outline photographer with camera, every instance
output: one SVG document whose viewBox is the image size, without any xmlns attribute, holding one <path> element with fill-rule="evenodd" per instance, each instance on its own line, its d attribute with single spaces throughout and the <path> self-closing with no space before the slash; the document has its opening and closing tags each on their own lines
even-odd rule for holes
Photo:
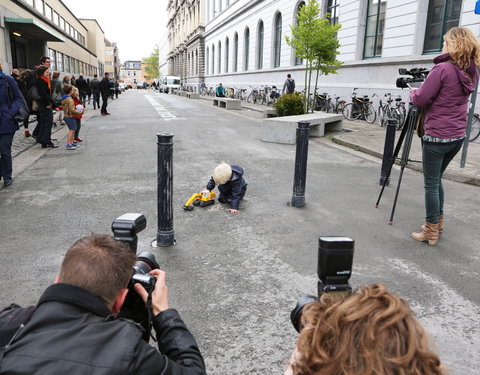
<svg viewBox="0 0 480 375">
<path fill-rule="evenodd" d="M 444 373 L 438 356 L 429 349 L 429 337 L 404 299 L 389 292 L 383 284 L 373 284 L 360 288 L 348 297 L 334 298 L 328 293 L 323 294 L 318 301 L 304 306 L 301 320 L 302 330 L 285 375 L 332 375 L 377 374 L 440 375 Z"/>
<path fill-rule="evenodd" d="M 477 37 L 468 29 L 464 27 L 453 27 L 444 36 L 443 54 L 434 59 L 435 65 L 420 88 L 412 88 L 410 95 L 412 103 L 421 108 L 425 108 L 424 133 L 422 137 L 423 151 L 422 159 L 423 164 L 426 216 L 426 221 L 419 233 L 412 233 L 412 237 L 419 241 L 428 241 L 429 245 L 435 245 L 444 229 L 444 217 L 443 213 L 444 195 L 442 180 L 443 173 L 451 161 L 461 148 L 466 134 L 468 103 L 469 96 L 474 90 L 478 79 L 477 66 L 480 66 L 480 44 Z"/>
<path fill-rule="evenodd" d="M 137 270 L 146 267 L 141 257 L 137 258 L 130 247 L 108 235 L 93 234 L 75 242 L 66 253 L 54 285 L 46 289 L 30 317 L 14 332 L 7 345 L 0 350 L 0 374 L 147 374 L 199 375 L 206 374 L 204 361 L 194 338 L 181 319 L 177 311 L 169 308 L 165 271 L 150 268 L 144 278 L 153 288 L 148 291 L 144 288 Z M 158 351 L 142 339 L 143 332 L 140 325 L 130 320 L 117 317 L 128 294 L 136 293 L 150 306 L 153 317 L 151 321 L 158 341 Z M 148 281 L 150 276 L 154 281 Z"/>
</svg>

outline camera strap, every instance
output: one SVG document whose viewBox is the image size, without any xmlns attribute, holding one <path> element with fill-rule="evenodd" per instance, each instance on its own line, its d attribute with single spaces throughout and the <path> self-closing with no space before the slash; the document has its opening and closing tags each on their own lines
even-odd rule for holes
<svg viewBox="0 0 480 375">
<path fill-rule="evenodd" d="M 148 294 L 147 301 L 146 301 L 147 321 L 147 331 L 150 336 L 155 342 L 157 341 L 155 337 L 151 334 L 152 322 L 153 315 L 152 310 L 152 290 L 150 290 Z"/>
</svg>

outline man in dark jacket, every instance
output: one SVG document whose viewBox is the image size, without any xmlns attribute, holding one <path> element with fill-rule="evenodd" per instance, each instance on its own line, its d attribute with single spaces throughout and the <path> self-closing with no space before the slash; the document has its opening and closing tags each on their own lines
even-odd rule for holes
<svg viewBox="0 0 480 375">
<path fill-rule="evenodd" d="M 78 79 L 76 80 L 75 85 L 78 89 L 79 91 L 79 95 L 81 103 L 82 103 L 84 107 L 86 103 L 85 102 L 87 90 L 87 83 L 82 74 L 80 74 Z"/>
<path fill-rule="evenodd" d="M 181 319 L 177 311 L 169 308 L 165 271 L 155 270 L 149 272 L 157 278 L 152 296 L 153 326 L 157 335 L 159 352 L 142 339 L 142 331 L 139 325 L 127 319 L 116 319 L 114 315 L 119 312 L 129 291 L 127 287 L 136 257 L 129 247 L 107 235 L 93 234 L 76 241 L 67 252 L 61 266 L 60 273 L 54 284 L 47 288 L 40 299 L 32 316 L 8 347 L 0 366 L 0 374 L 27 374 L 31 375 L 50 374 L 79 374 L 112 375 L 116 374 L 169 375 L 206 375 L 204 362 L 196 341 Z M 143 300 L 147 300 L 147 291 L 139 284 L 135 284 L 135 290 Z"/>
<path fill-rule="evenodd" d="M 108 97 L 110 94 L 110 86 L 109 73 L 105 73 L 105 77 L 101 80 L 100 85 L 100 91 L 102 98 L 102 100 L 101 115 L 109 115 L 111 114 L 107 112 L 107 107 Z"/>
<path fill-rule="evenodd" d="M 94 78 L 91 82 L 91 85 L 93 97 L 93 109 L 100 108 L 100 80 L 98 80 L 98 75 L 96 74 L 94 74 Z"/>
<path fill-rule="evenodd" d="M 221 203 L 230 203 L 230 208 L 228 211 L 233 214 L 239 213 L 239 208 L 240 200 L 242 200 L 246 192 L 247 184 L 243 177 L 244 169 L 236 164 L 231 166 L 225 163 L 221 163 L 215 169 L 213 175 L 208 183 L 206 188 L 210 191 L 214 189 L 217 184 L 220 192 L 218 200 Z"/>
</svg>

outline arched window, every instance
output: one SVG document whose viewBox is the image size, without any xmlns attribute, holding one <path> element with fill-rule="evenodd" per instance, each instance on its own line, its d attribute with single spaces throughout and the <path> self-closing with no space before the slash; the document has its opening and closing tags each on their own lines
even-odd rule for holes
<svg viewBox="0 0 480 375">
<path fill-rule="evenodd" d="M 281 53 L 282 31 L 282 18 L 281 13 L 277 13 L 274 24 L 274 66 L 275 68 L 280 66 Z"/>
<path fill-rule="evenodd" d="M 263 22 L 261 19 L 258 25 L 257 40 L 257 69 L 262 69 L 263 67 L 263 54 L 264 34 L 264 27 Z"/>
<path fill-rule="evenodd" d="M 221 43 L 219 40 L 218 45 L 218 74 L 221 74 Z"/>
<path fill-rule="evenodd" d="M 238 35 L 239 34 L 235 33 L 234 38 L 234 52 L 233 71 L 236 72 L 237 72 L 238 68 L 238 43 L 239 45 Z"/>
<path fill-rule="evenodd" d="M 244 34 L 244 71 L 248 71 L 249 59 L 249 45 L 250 37 L 249 28 L 247 27 Z"/>
<path fill-rule="evenodd" d="M 304 0 L 303 2 L 302 0 L 298 5 L 296 9 L 295 16 L 295 22 L 297 25 L 298 21 L 297 16 L 300 10 L 305 4 Z M 300 57 L 295 56 L 295 65 L 302 65 L 303 63 L 303 59 Z"/>
<path fill-rule="evenodd" d="M 207 46 L 206 51 L 206 73 L 208 76 L 209 72 L 209 49 Z"/>
<path fill-rule="evenodd" d="M 229 38 L 227 37 L 225 41 L 225 69 L 224 67 L 225 73 L 228 73 L 229 69 Z"/>
<path fill-rule="evenodd" d="M 215 74 L 215 48 L 213 44 L 212 45 L 212 60 L 211 73 L 212 75 Z"/>
</svg>

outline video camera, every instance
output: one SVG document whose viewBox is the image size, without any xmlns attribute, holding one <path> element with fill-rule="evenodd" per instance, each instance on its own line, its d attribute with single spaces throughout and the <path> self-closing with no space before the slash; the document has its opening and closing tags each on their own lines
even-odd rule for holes
<svg viewBox="0 0 480 375">
<path fill-rule="evenodd" d="M 401 88 L 418 87 L 424 82 L 430 71 L 426 68 L 413 68 L 409 70 L 403 68 L 399 68 L 399 75 L 409 75 L 413 78 L 398 77 L 396 81 L 396 87 Z"/>
<path fill-rule="evenodd" d="M 351 275 L 353 261 L 354 247 L 354 240 L 348 237 L 328 236 L 319 237 L 317 274 L 319 279 L 317 283 L 317 289 L 318 296 L 307 295 L 300 297 L 297 301 L 296 307 L 292 310 L 290 318 L 295 329 L 300 332 L 302 328 L 301 323 L 302 312 L 305 305 L 312 302 L 317 302 L 324 293 L 329 293 L 337 297 L 341 297 L 351 294 L 352 288 L 348 281 Z"/>
<path fill-rule="evenodd" d="M 142 252 L 137 256 L 137 260 L 132 269 L 132 275 L 128 284 L 128 293 L 120 312 L 119 317 L 133 320 L 141 325 L 145 329 L 144 338 L 147 342 L 149 340 L 151 328 L 151 305 L 150 307 L 147 300 L 147 307 L 144 302 L 134 289 L 134 284 L 139 283 L 145 288 L 149 295 L 149 300 L 151 303 L 151 295 L 155 287 L 156 277 L 148 273 L 152 270 L 160 268 L 153 253 L 147 252 Z M 138 238 L 137 234 L 146 228 L 146 218 L 143 214 L 131 213 L 127 213 L 114 220 L 112 224 L 112 231 L 115 239 L 126 243 L 135 254 L 137 253 Z"/>
</svg>

